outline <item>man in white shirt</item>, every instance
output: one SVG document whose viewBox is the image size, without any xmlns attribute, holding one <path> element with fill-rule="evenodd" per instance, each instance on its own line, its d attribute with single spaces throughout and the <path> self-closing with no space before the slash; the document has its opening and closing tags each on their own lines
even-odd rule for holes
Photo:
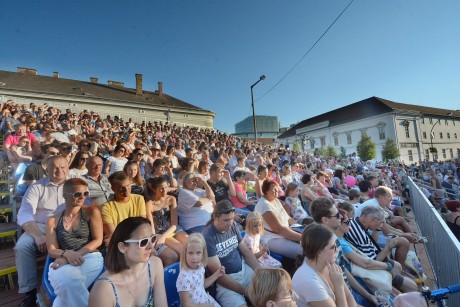
<svg viewBox="0 0 460 307">
<path fill-rule="evenodd" d="M 46 244 L 45 225 L 49 216 L 51 216 L 58 206 L 65 203 L 62 190 L 68 171 L 68 161 L 62 156 L 53 156 L 47 160 L 47 166 L 48 176 L 39 180 L 29 187 L 22 200 L 22 203 L 18 213 L 18 224 L 23 228 L 24 232 L 16 244 L 15 248 L 16 264 L 18 275 L 19 293 L 27 293 L 21 305 L 22 306 L 36 306 L 36 293 L 37 283 L 36 274 L 37 270 L 36 263 L 36 259 L 37 252 L 42 253 L 46 253 Z"/>
</svg>

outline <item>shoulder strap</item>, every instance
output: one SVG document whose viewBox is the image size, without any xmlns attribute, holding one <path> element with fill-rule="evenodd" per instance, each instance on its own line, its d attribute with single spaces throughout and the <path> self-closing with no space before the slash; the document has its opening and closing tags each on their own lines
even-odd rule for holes
<svg viewBox="0 0 460 307">
<path fill-rule="evenodd" d="M 457 224 L 457 219 L 460 218 L 460 215 L 458 215 L 454 220 L 454 224 Z"/>
</svg>

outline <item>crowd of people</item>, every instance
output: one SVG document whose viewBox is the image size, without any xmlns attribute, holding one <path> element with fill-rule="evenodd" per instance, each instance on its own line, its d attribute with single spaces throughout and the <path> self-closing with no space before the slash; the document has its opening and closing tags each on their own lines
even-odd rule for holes
<svg viewBox="0 0 460 307">
<path fill-rule="evenodd" d="M 64 111 L 45 105 L 18 106 L 11 100 L 2 105 L 1 129 L 4 134 L 3 162 L 15 166 L 27 162 L 23 177 L 27 187 L 18 214 L 18 223 L 24 231 L 15 248 L 20 293 L 26 293 L 22 306 L 35 306 L 37 285 L 35 256 L 46 252 L 53 260 L 49 268 L 49 280 L 57 296 L 53 306 L 166 306 L 166 292 L 162 268 L 179 261 L 181 271 L 176 285 L 182 305 L 202 304 L 206 306 L 335 306 L 377 305 L 374 283 L 355 274 L 356 267 L 388 274 L 387 289 L 395 296 L 400 292 L 417 291 L 417 284 L 405 274 L 405 264 L 410 244 L 425 241 L 411 231 L 406 214 L 409 197 L 402 174 L 420 176 L 420 170 L 395 164 L 383 165 L 361 162 L 355 153 L 346 158 L 324 157 L 294 152 L 282 145 L 277 147 L 259 145 L 216 130 L 181 126 L 174 123 L 125 121 L 117 116 L 102 118 L 94 112 L 73 113 L 70 109 Z M 456 163 L 445 163 L 440 172 L 448 174 L 445 181 L 460 174 Z M 458 214 L 460 206 L 448 205 Z M 204 289 L 213 288 L 212 296 Z M 298 269 L 291 266 L 297 259 Z"/>
</svg>

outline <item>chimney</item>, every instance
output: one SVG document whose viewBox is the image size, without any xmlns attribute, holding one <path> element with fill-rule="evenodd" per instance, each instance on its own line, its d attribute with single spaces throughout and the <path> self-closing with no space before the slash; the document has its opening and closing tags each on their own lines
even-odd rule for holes
<svg viewBox="0 0 460 307">
<path fill-rule="evenodd" d="M 124 82 L 120 82 L 116 81 L 108 80 L 108 86 L 118 87 L 122 87 L 123 88 L 124 86 Z"/>
<path fill-rule="evenodd" d="M 90 82 L 93 83 L 98 83 L 98 78 L 96 77 L 90 77 Z"/>
<path fill-rule="evenodd" d="M 163 92 L 163 88 L 161 87 L 163 87 L 163 83 L 162 82 L 158 82 L 158 96 L 162 96 Z"/>
<path fill-rule="evenodd" d="M 135 74 L 136 82 L 136 95 L 141 95 L 143 94 L 142 85 L 142 79 L 143 75 L 141 74 Z"/>
<path fill-rule="evenodd" d="M 17 67 L 17 71 L 20 73 L 33 75 L 37 75 L 37 73 L 38 73 L 36 69 L 20 67 Z"/>
<path fill-rule="evenodd" d="M 57 79 L 59 78 L 59 72 L 53 72 L 53 77 Z"/>
</svg>

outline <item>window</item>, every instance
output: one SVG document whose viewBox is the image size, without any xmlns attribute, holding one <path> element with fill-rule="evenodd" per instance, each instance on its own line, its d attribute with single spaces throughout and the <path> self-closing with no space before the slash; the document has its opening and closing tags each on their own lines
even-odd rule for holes
<svg viewBox="0 0 460 307">
<path fill-rule="evenodd" d="M 450 158 L 451 158 L 455 157 L 453 155 L 453 149 L 451 149 L 453 148 L 449 149 L 450 154 Z"/>
<path fill-rule="evenodd" d="M 454 127 L 455 125 L 455 120 L 452 120 L 452 123 Z"/>
<path fill-rule="evenodd" d="M 409 161 L 413 161 L 413 155 L 412 150 L 408 150 Z"/>
<path fill-rule="evenodd" d="M 426 132 L 423 132 L 422 134 L 424 139 L 428 138 L 427 137 Z"/>
<path fill-rule="evenodd" d="M 425 120 L 424 122 L 424 117 L 421 117 L 421 123 L 424 124 Z"/>
<path fill-rule="evenodd" d="M 441 132 L 439 133 L 440 139 L 443 139 L 443 133 Z"/>
<path fill-rule="evenodd" d="M 351 133 L 347 133 L 347 144 L 352 144 L 352 138 Z"/>
<path fill-rule="evenodd" d="M 432 118 L 430 118 L 429 121 L 430 124 L 432 124 Z"/>
<path fill-rule="evenodd" d="M 460 148 L 457 148 L 457 158 L 460 158 Z"/>
<path fill-rule="evenodd" d="M 321 137 L 320 139 L 321 145 L 321 147 L 325 147 L 326 146 L 326 142 L 325 137 Z"/>
<path fill-rule="evenodd" d="M 314 149 L 315 145 L 315 142 L 313 138 L 311 138 L 310 141 L 310 148 L 313 149 Z"/>
<path fill-rule="evenodd" d="M 450 133 L 447 133 L 447 138 L 450 139 Z"/>
<path fill-rule="evenodd" d="M 404 125 L 405 132 L 406 136 L 406 138 L 409 138 L 410 137 L 409 130 L 409 125 Z"/>
<path fill-rule="evenodd" d="M 446 118 L 445 123 L 445 125 L 448 126 L 449 124 L 448 125 L 448 120 Z"/>
<path fill-rule="evenodd" d="M 430 160 L 429 153 L 429 149 L 425 149 L 425 160 L 428 161 Z"/>
<path fill-rule="evenodd" d="M 379 134 L 379 138 L 380 140 L 384 140 L 385 138 L 385 131 L 384 127 L 378 127 Z"/>
<path fill-rule="evenodd" d="M 334 145 L 336 146 L 340 145 L 338 143 L 338 136 L 336 135 L 334 135 Z"/>
<path fill-rule="evenodd" d="M 454 138 L 457 139 L 457 133 L 454 133 Z"/>
<path fill-rule="evenodd" d="M 446 157 L 446 149 L 442 149 L 442 153 L 444 160 Z"/>
</svg>

